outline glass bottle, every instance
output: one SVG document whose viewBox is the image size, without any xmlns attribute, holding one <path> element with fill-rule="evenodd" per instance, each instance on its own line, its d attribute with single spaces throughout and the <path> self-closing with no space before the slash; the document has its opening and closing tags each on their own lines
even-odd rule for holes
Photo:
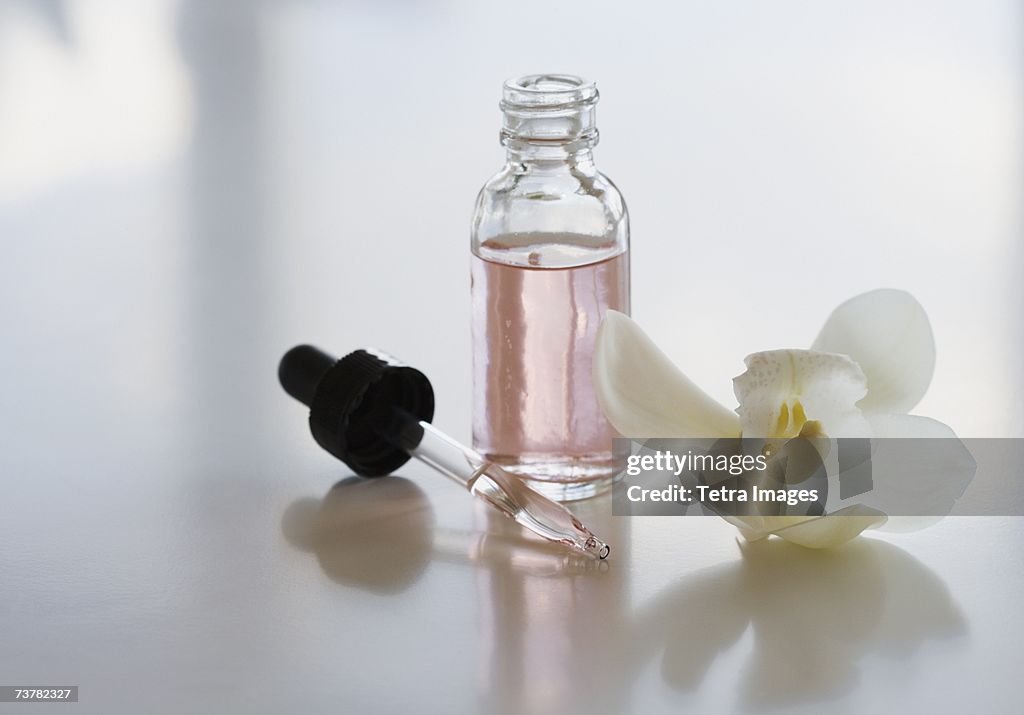
<svg viewBox="0 0 1024 715">
<path fill-rule="evenodd" d="M 506 82 L 503 89 L 501 142 L 507 150 L 507 163 L 479 192 L 472 223 L 472 314 L 474 365 L 473 447 L 513 473 L 531 480 L 530 486 L 560 501 L 583 498 L 604 490 L 621 467 L 613 452 L 612 440 L 617 435 L 601 413 L 592 384 L 592 358 L 598 326 L 608 308 L 630 313 L 628 216 L 624 200 L 615 185 L 595 167 L 592 151 L 599 138 L 594 117 L 598 94 L 595 84 L 571 75 L 529 75 Z"/>
</svg>

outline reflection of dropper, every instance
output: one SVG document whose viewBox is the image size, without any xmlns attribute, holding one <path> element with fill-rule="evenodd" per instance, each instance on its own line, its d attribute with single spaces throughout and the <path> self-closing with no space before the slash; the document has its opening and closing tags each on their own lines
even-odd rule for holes
<svg viewBox="0 0 1024 715">
<path fill-rule="evenodd" d="M 421 460 L 539 536 L 604 560 L 611 548 L 591 533 L 568 509 L 533 490 L 518 479 L 433 427 L 434 398 L 431 384 L 423 374 L 382 353 L 358 350 L 338 360 L 312 346 L 302 345 L 287 352 L 279 365 L 279 379 L 286 392 L 311 408 L 309 420 L 313 436 L 322 447 L 344 462 L 362 477 L 387 476 L 413 456 Z"/>
</svg>

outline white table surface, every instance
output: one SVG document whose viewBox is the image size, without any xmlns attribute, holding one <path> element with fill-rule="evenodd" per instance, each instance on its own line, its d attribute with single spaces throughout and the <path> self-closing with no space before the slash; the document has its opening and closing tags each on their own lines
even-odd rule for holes
<svg viewBox="0 0 1024 715">
<path fill-rule="evenodd" d="M 53 712 L 790 712 L 1017 712 L 1024 587 L 1024 518 L 954 518 L 912 535 L 872 535 L 834 553 L 816 553 L 774 542 L 741 546 L 732 527 L 714 518 L 614 518 L 601 498 L 577 507 L 615 549 L 606 565 L 587 569 L 536 543 L 427 469 L 409 465 L 394 479 L 340 484 L 350 473 L 311 442 L 301 409 L 276 384 L 276 361 L 295 342 L 313 342 L 339 352 L 368 344 L 387 349 L 428 372 L 438 393 L 437 425 L 464 440 L 469 430 L 468 221 L 475 190 L 501 163 L 496 102 L 503 78 L 532 71 L 571 71 L 596 77 L 602 90 L 598 162 L 620 185 L 633 212 L 633 314 L 698 383 L 731 407 L 730 379 L 754 349 L 808 345 L 832 306 L 855 293 L 884 285 L 911 289 L 931 314 L 940 358 L 932 389 L 919 408 L 968 436 L 1022 436 L 1022 119 L 1021 16 L 1014 3 L 811 3 L 602 3 L 22 2 L 0 4 L 0 365 L 0 684 L 80 685 L 80 704 L 32 707 Z"/>
</svg>

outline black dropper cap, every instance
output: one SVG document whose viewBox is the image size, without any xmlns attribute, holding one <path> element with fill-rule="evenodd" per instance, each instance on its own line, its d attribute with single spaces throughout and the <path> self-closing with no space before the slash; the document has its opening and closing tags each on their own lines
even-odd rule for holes
<svg viewBox="0 0 1024 715">
<path fill-rule="evenodd" d="M 397 445 L 402 443 L 400 432 L 408 427 L 402 416 L 430 423 L 434 412 L 434 396 L 431 384 L 424 374 L 383 353 L 359 349 L 339 360 L 313 346 L 301 345 L 288 351 L 281 360 L 278 371 L 279 380 L 287 393 L 310 408 L 309 423 L 314 438 L 324 449 L 343 461 L 360 476 L 375 477 L 390 474 L 411 458 L 406 450 Z"/>
</svg>

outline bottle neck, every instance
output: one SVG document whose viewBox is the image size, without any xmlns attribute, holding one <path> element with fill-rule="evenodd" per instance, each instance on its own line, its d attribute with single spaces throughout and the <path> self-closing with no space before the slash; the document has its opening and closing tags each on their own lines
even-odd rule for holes
<svg viewBox="0 0 1024 715">
<path fill-rule="evenodd" d="M 515 142 L 503 141 L 506 148 L 506 159 L 508 164 L 525 164 L 541 167 L 549 167 L 561 165 L 583 169 L 590 169 L 594 167 L 594 161 L 592 145 L 582 146 L 554 145 L 523 142 Z"/>
</svg>

